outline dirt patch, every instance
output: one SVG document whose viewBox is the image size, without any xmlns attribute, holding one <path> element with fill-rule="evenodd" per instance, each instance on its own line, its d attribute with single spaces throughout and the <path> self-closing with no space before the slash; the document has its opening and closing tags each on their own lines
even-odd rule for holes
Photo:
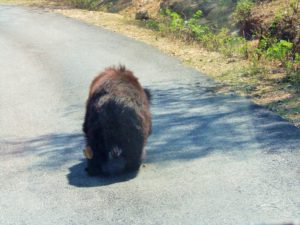
<svg viewBox="0 0 300 225">
<path fill-rule="evenodd" d="M 120 13 L 124 14 L 129 15 L 133 18 L 135 17 L 136 12 L 145 11 L 147 11 L 151 17 L 155 17 L 158 14 L 162 0 L 132 0 L 132 6 L 130 7 L 128 7 L 120 12 Z"/>
<path fill-rule="evenodd" d="M 268 2 L 264 2 L 255 6 L 251 11 L 251 15 L 247 22 L 248 27 L 244 28 L 253 36 L 254 34 L 257 38 L 266 37 L 270 37 L 275 38 L 279 40 L 286 40 L 292 42 L 294 45 L 294 51 L 300 53 L 300 26 L 299 28 L 300 20 L 300 2 L 298 1 L 275 0 Z"/>
</svg>

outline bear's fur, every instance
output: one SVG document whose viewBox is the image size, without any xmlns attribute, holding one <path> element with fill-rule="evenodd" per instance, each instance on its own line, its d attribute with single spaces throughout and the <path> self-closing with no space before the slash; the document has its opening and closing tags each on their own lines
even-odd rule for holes
<svg viewBox="0 0 300 225">
<path fill-rule="evenodd" d="M 89 175 L 114 175 L 126 172 L 138 170 L 145 155 L 144 149 L 147 139 L 151 132 L 151 126 L 150 101 L 151 95 L 148 89 L 143 89 L 138 80 L 131 71 L 127 70 L 124 66 L 108 68 L 92 81 L 86 106 L 86 112 L 83 127 L 83 131 L 86 138 L 86 155 L 90 155 L 87 159 L 88 162 L 86 170 Z"/>
</svg>

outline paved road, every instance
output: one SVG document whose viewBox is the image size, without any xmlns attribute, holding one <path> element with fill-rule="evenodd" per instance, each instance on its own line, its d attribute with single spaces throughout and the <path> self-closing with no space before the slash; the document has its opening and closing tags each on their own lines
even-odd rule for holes
<svg viewBox="0 0 300 225">
<path fill-rule="evenodd" d="M 216 94 L 212 91 L 215 84 L 209 78 L 183 65 L 175 59 L 167 56 L 149 46 L 108 31 L 41 10 L 9 6 L 0 6 L 0 181 L 0 224 L 64 224 L 113 224 L 144 224 L 222 225 L 253 224 L 294 221 L 300 218 L 300 130 L 266 110 L 254 105 L 247 99 L 231 95 Z M 84 104 L 91 79 L 106 66 L 120 63 L 124 64 L 134 71 L 143 85 L 151 89 L 154 97 L 152 106 L 154 130 L 147 146 L 147 161 L 136 178 L 126 177 L 108 179 L 88 177 L 83 170 L 85 165 L 82 154 L 83 142 L 81 127 L 84 111 Z"/>
</svg>

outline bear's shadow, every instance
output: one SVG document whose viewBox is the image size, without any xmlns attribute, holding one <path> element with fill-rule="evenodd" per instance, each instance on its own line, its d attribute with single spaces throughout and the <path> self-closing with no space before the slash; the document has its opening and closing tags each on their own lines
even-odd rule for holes
<svg viewBox="0 0 300 225">
<path fill-rule="evenodd" d="M 86 164 L 85 160 L 82 160 L 79 164 L 73 165 L 73 166 L 69 168 L 69 173 L 67 176 L 68 181 L 70 185 L 78 187 L 92 187 L 105 186 L 117 183 L 125 182 L 130 180 L 136 177 L 138 173 L 139 172 L 134 172 L 112 177 L 94 176 L 89 176 L 86 172 L 85 170 Z"/>
</svg>

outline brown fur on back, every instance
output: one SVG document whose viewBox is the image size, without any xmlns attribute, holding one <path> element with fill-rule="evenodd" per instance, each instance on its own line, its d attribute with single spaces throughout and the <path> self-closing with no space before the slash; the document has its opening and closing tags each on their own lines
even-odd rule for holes
<svg viewBox="0 0 300 225">
<path fill-rule="evenodd" d="M 109 79 L 120 79 L 126 82 L 127 82 L 131 83 L 134 87 L 141 91 L 142 91 L 142 88 L 138 81 L 138 79 L 133 75 L 132 71 L 128 70 L 123 66 L 119 66 L 118 68 L 114 67 L 112 67 L 106 68 L 104 72 L 100 73 L 92 82 L 90 86 L 89 94 L 89 98 L 100 86 L 102 86 L 104 82 L 105 82 Z"/>
<path fill-rule="evenodd" d="M 141 106 L 136 109 L 138 113 L 145 123 L 145 127 L 144 131 L 147 136 L 151 133 L 151 124 L 147 121 L 151 121 L 151 115 L 149 110 L 150 104 L 149 100 L 146 95 L 144 91 L 137 78 L 134 76 L 132 71 L 127 70 L 125 66 L 121 66 L 117 67 L 111 67 L 107 68 L 101 73 L 96 77 L 95 77 L 90 86 L 89 94 L 89 98 L 99 90 L 105 90 L 116 97 L 120 102 L 124 102 L 127 104 L 131 102 L 135 102 L 135 105 Z M 132 85 L 132 89 L 128 92 L 128 85 Z M 139 110 L 142 109 L 142 111 Z"/>
</svg>

